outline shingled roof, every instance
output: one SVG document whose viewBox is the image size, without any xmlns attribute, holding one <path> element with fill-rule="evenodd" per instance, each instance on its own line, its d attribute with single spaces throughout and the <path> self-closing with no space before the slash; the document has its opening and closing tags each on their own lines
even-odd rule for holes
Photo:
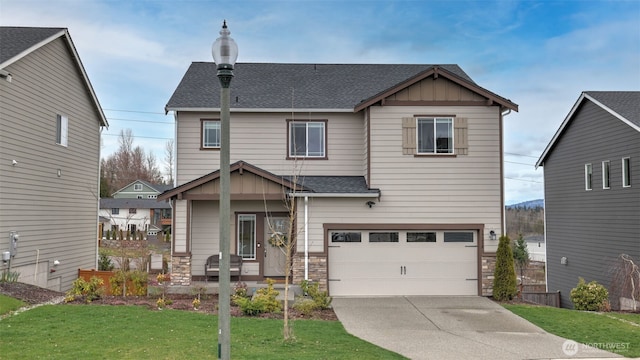
<svg viewBox="0 0 640 360">
<path fill-rule="evenodd" d="M 235 69 L 231 89 L 231 109 L 242 109 L 321 109 L 353 109 L 359 104 L 407 80 L 435 67 L 442 69 L 470 84 L 476 85 L 471 78 L 457 65 L 366 64 L 304 64 L 282 63 L 237 63 Z M 220 87 L 217 77 L 216 64 L 209 62 L 193 62 L 189 68 L 166 106 L 165 111 L 203 109 L 215 109 L 220 107 Z"/>
<path fill-rule="evenodd" d="M 572 108 L 535 164 L 536 168 L 540 166 L 544 166 L 544 162 L 567 127 L 574 117 L 575 112 L 580 108 L 583 102 L 588 101 L 592 102 L 635 130 L 640 132 L 640 91 L 585 91 L 580 96 Z"/>
<path fill-rule="evenodd" d="M 27 50 L 45 40 L 64 31 L 64 28 L 47 28 L 25 27 L 0 27 L 0 64 L 2 64 Z"/>
<path fill-rule="evenodd" d="M 591 97 L 595 100 L 636 125 L 640 126 L 640 91 L 586 91 L 585 94 Z"/>
</svg>

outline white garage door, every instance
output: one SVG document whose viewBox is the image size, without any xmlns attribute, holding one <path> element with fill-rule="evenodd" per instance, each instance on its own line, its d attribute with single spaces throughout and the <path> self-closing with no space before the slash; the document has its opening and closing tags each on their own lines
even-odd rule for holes
<svg viewBox="0 0 640 360">
<path fill-rule="evenodd" d="M 415 295 L 477 295 L 478 276 L 477 263 L 477 231 L 346 231 L 329 231 L 329 289 L 331 296 L 354 296 Z"/>
</svg>

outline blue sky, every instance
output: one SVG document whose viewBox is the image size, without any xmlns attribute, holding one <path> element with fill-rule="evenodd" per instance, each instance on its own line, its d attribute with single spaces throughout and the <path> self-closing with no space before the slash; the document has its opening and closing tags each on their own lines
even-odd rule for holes
<svg viewBox="0 0 640 360">
<path fill-rule="evenodd" d="M 227 20 L 231 32 L 239 47 L 238 62 L 372 63 L 458 64 L 480 85 L 519 104 L 521 111 L 505 117 L 505 178 L 507 204 L 543 197 L 542 169 L 534 170 L 535 162 L 583 90 L 640 90 L 640 1 L 348 1 L 273 1 L 135 0 L 0 0 L 0 24 L 4 26 L 48 26 L 68 28 L 110 124 L 109 130 L 104 132 L 102 150 L 104 156 L 117 149 L 117 136 L 121 129 L 131 128 L 135 136 L 134 144 L 154 153 L 159 164 L 163 163 L 165 142 L 174 136 L 173 115 L 164 115 L 164 107 L 190 63 L 194 61 L 211 61 L 211 45 L 217 37 L 223 19 Z"/>
</svg>

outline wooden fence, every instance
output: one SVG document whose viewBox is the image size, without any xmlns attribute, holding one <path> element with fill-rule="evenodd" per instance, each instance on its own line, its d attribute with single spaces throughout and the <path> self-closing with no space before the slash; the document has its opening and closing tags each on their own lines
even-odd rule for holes
<svg viewBox="0 0 640 360">
<path fill-rule="evenodd" d="M 99 278 L 103 280 L 103 287 L 106 295 L 111 295 L 111 289 L 110 278 L 114 276 L 114 271 L 101 271 L 93 269 L 89 270 L 78 269 L 78 278 L 82 278 L 86 281 L 88 281 L 94 276 Z"/>
<path fill-rule="evenodd" d="M 560 291 L 553 293 L 542 292 L 530 293 L 522 293 L 522 299 L 525 301 L 537 304 L 555 307 L 560 307 Z"/>
</svg>

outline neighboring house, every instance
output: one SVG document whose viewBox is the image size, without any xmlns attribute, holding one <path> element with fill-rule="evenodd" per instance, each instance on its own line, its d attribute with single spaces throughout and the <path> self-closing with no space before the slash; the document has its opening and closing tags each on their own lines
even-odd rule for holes
<svg viewBox="0 0 640 360">
<path fill-rule="evenodd" d="M 95 268 L 97 264 L 97 218 L 99 188 L 100 131 L 108 124 L 67 29 L 58 28 L 0 27 L 0 235 L 0 252 L 10 251 L 10 232 L 19 234 L 15 254 L 10 263 L 12 271 L 20 272 L 19 281 L 51 289 L 64 291 L 70 288 L 79 268 Z M 0 264 L 0 270 L 7 270 L 9 262 Z"/>
<path fill-rule="evenodd" d="M 231 206 L 232 252 L 244 257 L 242 280 L 258 280 L 283 276 L 284 255 L 267 241 L 274 230 L 287 231 L 285 198 L 295 198 L 297 250 L 293 260 L 293 281 L 297 284 L 305 278 L 318 282 L 333 295 L 466 295 L 489 294 L 497 240 L 504 228 L 503 174 L 502 159 L 503 116 L 518 105 L 479 86 L 456 65 L 309 64 L 239 63 L 231 86 Z M 158 200 L 170 199 L 173 209 L 172 282 L 184 285 L 203 279 L 206 257 L 218 253 L 218 208 L 220 128 L 219 115 L 220 88 L 214 63 L 193 62 L 165 108 L 173 112 L 176 120 L 177 187 L 162 194 Z"/>
<path fill-rule="evenodd" d="M 157 196 L 167 190 L 172 188 L 172 185 L 154 184 L 141 180 L 136 180 L 113 194 L 113 198 L 104 198 L 100 200 L 100 216 L 108 219 L 107 226 L 103 226 L 103 231 L 108 230 L 139 231 L 145 232 L 149 235 L 155 235 L 160 232 L 171 232 L 171 208 L 169 203 L 156 201 Z"/>
<path fill-rule="evenodd" d="M 535 166 L 544 166 L 547 270 L 547 291 L 560 291 L 562 307 L 572 307 L 570 292 L 577 284 L 580 276 L 588 282 L 595 280 L 609 288 L 611 277 L 611 267 L 616 257 L 624 253 L 640 262 L 640 92 L 590 91 L 583 92 L 542 154 Z"/>
</svg>

